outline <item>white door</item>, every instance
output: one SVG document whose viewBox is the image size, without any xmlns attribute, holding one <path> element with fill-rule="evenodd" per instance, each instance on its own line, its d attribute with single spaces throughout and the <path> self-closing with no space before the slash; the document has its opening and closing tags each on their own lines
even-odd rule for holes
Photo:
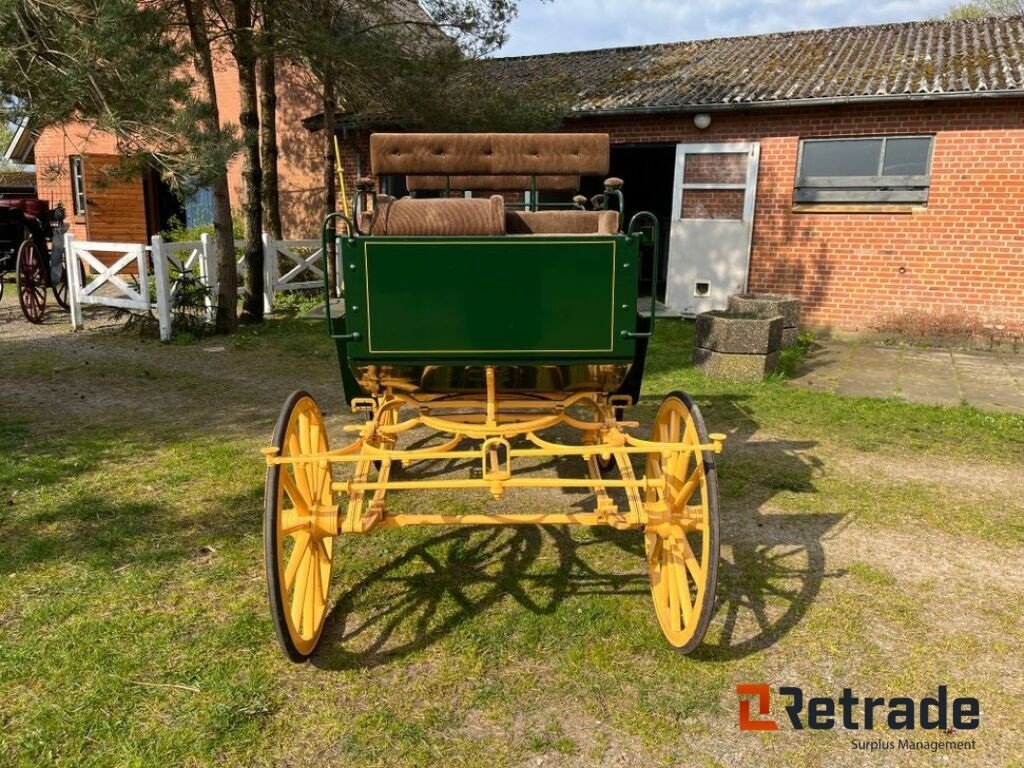
<svg viewBox="0 0 1024 768">
<path fill-rule="evenodd" d="M 729 294 L 746 292 L 759 156 L 759 143 L 719 143 L 715 144 L 677 144 L 666 292 L 666 305 L 685 316 L 691 316 L 709 310 L 726 308 Z"/>
</svg>

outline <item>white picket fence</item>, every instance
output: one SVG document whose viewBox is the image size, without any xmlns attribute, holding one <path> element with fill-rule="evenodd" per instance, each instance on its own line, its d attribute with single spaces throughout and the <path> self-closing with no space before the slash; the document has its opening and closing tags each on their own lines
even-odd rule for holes
<svg viewBox="0 0 1024 768">
<path fill-rule="evenodd" d="M 207 289 L 206 310 L 210 322 L 214 320 L 218 281 L 214 239 L 205 233 L 197 242 L 166 242 L 159 236 L 153 236 L 150 246 L 128 243 L 77 241 L 68 233 L 65 237 L 65 255 L 69 279 L 69 298 L 72 325 L 76 330 L 84 327 L 82 307 L 92 305 L 155 312 L 158 319 L 161 341 L 171 339 L 171 316 L 174 299 L 185 283 L 181 276 L 188 272 Z M 270 312 L 276 292 L 316 289 L 323 287 L 323 256 L 320 240 L 275 240 L 265 233 L 262 239 L 264 270 L 264 310 Z M 245 275 L 244 240 L 235 240 L 239 276 Z M 155 278 L 155 302 L 149 295 L 149 275 Z"/>
</svg>

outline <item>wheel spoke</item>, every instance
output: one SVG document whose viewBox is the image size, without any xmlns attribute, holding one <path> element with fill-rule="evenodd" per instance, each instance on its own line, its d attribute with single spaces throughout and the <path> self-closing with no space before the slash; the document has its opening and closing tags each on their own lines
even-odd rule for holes
<svg viewBox="0 0 1024 768">
<path fill-rule="evenodd" d="M 298 428 L 299 442 L 302 454 L 307 454 L 312 453 L 312 446 L 310 438 L 310 418 L 308 412 L 303 411 L 298 414 Z"/>
<path fill-rule="evenodd" d="M 309 502 L 307 498 L 297 486 L 291 472 L 291 468 L 287 465 L 282 465 L 280 477 L 283 488 L 297 510 L 302 514 L 307 514 L 309 509 Z"/>
<path fill-rule="evenodd" d="M 685 536 L 680 536 L 679 540 L 683 547 L 682 556 L 686 566 L 691 575 L 698 592 L 699 592 L 704 580 L 704 571 L 703 566 L 698 560 Z"/>
<path fill-rule="evenodd" d="M 304 534 L 300 533 L 294 537 L 295 543 L 285 571 L 284 582 L 285 590 L 286 594 L 291 592 L 293 588 L 297 583 L 296 579 L 297 575 L 302 569 L 302 565 L 307 559 L 311 537 L 309 533 Z"/>
<path fill-rule="evenodd" d="M 301 636 L 302 632 L 302 623 L 306 601 L 306 594 L 309 590 L 310 567 L 313 556 L 311 547 L 307 547 L 302 557 L 295 581 L 295 588 L 291 600 L 291 617 L 296 630 Z"/>
<path fill-rule="evenodd" d="M 662 551 L 662 538 L 656 534 L 652 533 L 645 533 L 648 565 L 652 566 L 659 562 Z"/>
<path fill-rule="evenodd" d="M 304 462 L 293 464 L 295 477 L 295 481 L 302 496 L 308 503 L 313 499 L 308 481 L 308 476 L 306 472 L 306 464 Z M 294 458 L 301 458 L 304 453 L 301 448 L 299 434 L 295 431 L 291 431 L 288 436 L 289 450 L 289 455 Z"/>
<path fill-rule="evenodd" d="M 680 584 L 677 573 L 676 558 L 670 543 L 666 550 L 666 554 L 662 567 L 663 578 L 667 579 L 668 595 L 668 605 L 670 625 L 673 631 L 677 632 L 681 631 Z"/>
<path fill-rule="evenodd" d="M 686 505 L 703 480 L 703 467 L 701 462 L 698 462 L 694 470 L 686 481 L 681 486 L 672 503 L 674 513 Z"/>
<path fill-rule="evenodd" d="M 305 631 L 304 636 L 312 635 L 316 600 L 316 592 L 318 588 L 319 560 L 319 553 L 317 547 L 312 547 L 310 551 L 310 566 L 308 572 L 308 583 L 304 595 L 303 619 Z"/>
<path fill-rule="evenodd" d="M 320 576 L 321 590 L 321 599 L 325 604 L 328 596 L 330 583 L 331 565 L 331 558 L 326 548 L 326 543 L 322 540 L 317 540 L 317 545 L 321 551 L 321 572 Z"/>
<path fill-rule="evenodd" d="M 684 626 L 690 626 L 692 614 L 692 605 L 683 552 L 679 545 L 682 539 L 677 537 L 671 550 L 673 565 L 672 570 L 679 598 L 680 616 Z"/>
</svg>

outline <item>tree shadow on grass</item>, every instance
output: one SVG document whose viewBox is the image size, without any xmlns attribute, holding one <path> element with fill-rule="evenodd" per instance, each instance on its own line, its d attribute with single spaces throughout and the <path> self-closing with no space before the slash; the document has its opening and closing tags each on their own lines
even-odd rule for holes
<svg viewBox="0 0 1024 768">
<path fill-rule="evenodd" d="M 465 623 L 479 620 L 507 597 L 534 614 L 554 614 L 569 596 L 616 595 L 623 599 L 650 601 L 649 586 L 643 563 L 643 541 L 639 532 L 597 528 L 587 537 L 574 537 L 566 526 L 460 529 L 426 539 L 373 570 L 341 594 L 329 618 L 314 665 L 330 669 L 363 668 L 382 665 L 432 645 Z M 709 423 L 730 433 L 720 462 L 722 549 L 715 616 L 705 643 L 691 657 L 709 661 L 738 659 L 772 646 L 798 625 L 818 596 L 824 579 L 843 576 L 842 571 L 828 572 L 822 541 L 844 516 L 830 513 L 780 513 L 771 502 L 779 493 L 815 495 L 820 463 L 810 452 L 815 441 L 786 441 L 758 435 L 758 426 L 743 409 L 739 397 L 722 395 L 701 399 Z M 637 559 L 636 571 L 613 573 L 592 567 L 585 549 L 610 545 Z M 584 477 L 582 461 L 556 464 L 559 477 Z M 592 494 L 565 493 L 568 507 L 592 508 Z M 643 475 L 643 457 L 638 457 L 636 470 Z"/>
<path fill-rule="evenodd" d="M 84 492 L 51 507 L 0 520 L 0 574 L 29 570 L 47 562 L 62 560 L 84 561 L 95 567 L 110 568 L 126 565 L 155 566 L 203 558 L 212 544 L 255 532 L 259 527 L 259 517 L 251 512 L 257 493 L 245 493 L 217 498 L 218 514 L 186 513 L 168 506 L 165 502 L 125 498 L 113 493 Z"/>
</svg>

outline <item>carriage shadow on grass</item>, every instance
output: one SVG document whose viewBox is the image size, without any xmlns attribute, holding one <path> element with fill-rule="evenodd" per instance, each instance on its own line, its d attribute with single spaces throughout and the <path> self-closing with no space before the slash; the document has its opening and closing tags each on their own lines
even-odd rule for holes
<svg viewBox="0 0 1024 768">
<path fill-rule="evenodd" d="M 533 614 L 556 614 L 567 598 L 585 595 L 614 595 L 649 606 L 650 593 L 643 561 L 643 538 L 638 532 L 598 527 L 579 535 L 561 526 L 511 528 L 459 529 L 423 539 L 341 591 L 329 617 L 313 664 L 327 669 L 370 668 L 389 663 L 432 645 L 461 627 L 472 636 L 484 637 L 492 628 L 473 629 L 470 623 L 493 624 L 500 602 L 511 599 Z M 822 542 L 844 515 L 818 512 L 784 513 L 772 509 L 772 499 L 779 493 L 816 494 L 814 479 L 822 463 L 809 452 L 817 443 L 769 439 L 756 434 L 759 425 L 746 413 L 738 396 L 718 395 L 698 399 L 707 420 L 730 435 L 719 463 L 722 545 L 715 616 L 705 641 L 690 657 L 708 662 L 737 659 L 770 647 L 798 625 L 818 595 L 825 578 L 842 577 L 843 571 L 828 571 Z M 613 571 L 592 566 L 588 554 L 610 546 L 637 560 L 636 568 Z M 554 467 L 560 477 L 584 477 L 583 462 L 555 462 Z M 657 399 L 638 405 L 636 419 L 649 424 Z M 592 495 L 582 490 L 568 504 L 577 508 L 592 507 Z M 651 607 L 651 642 L 662 643 Z M 427 470 L 431 474 L 452 470 L 454 463 L 443 466 Z M 546 470 L 551 464 L 539 464 L 532 471 Z"/>
</svg>

